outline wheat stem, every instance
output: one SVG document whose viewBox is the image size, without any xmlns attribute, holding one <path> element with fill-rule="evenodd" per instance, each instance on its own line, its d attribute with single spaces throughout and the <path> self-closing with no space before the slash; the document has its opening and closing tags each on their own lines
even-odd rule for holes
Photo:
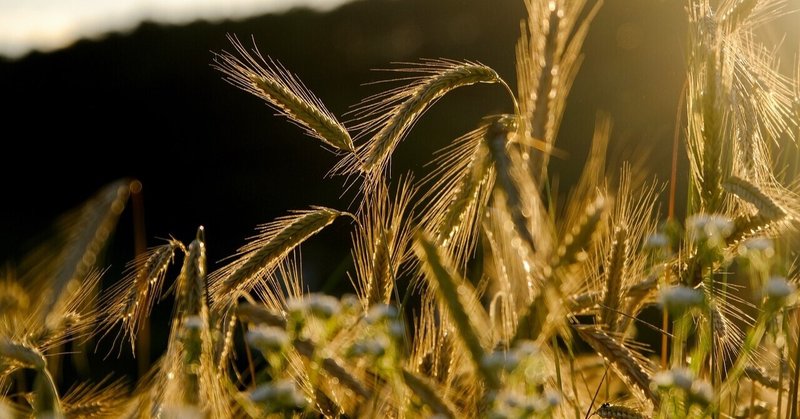
<svg viewBox="0 0 800 419">
<path fill-rule="evenodd" d="M 34 378 L 33 395 L 33 401 L 32 405 L 34 416 L 38 418 L 45 417 L 61 417 L 62 410 L 61 402 L 58 395 L 57 387 L 49 371 L 45 368 L 40 368 L 36 370 L 36 377 Z"/>
<path fill-rule="evenodd" d="M 800 410 L 800 332 L 796 336 L 794 348 L 795 352 L 794 369 L 790 393 L 790 418 L 797 418 L 799 408 Z M 795 309 L 795 324 L 800 325 L 800 310 Z"/>
</svg>

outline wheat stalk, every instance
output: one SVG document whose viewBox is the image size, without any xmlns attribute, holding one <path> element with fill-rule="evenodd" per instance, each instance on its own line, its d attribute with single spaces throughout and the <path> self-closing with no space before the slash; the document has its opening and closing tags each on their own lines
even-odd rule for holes
<svg viewBox="0 0 800 419">
<path fill-rule="evenodd" d="M 49 371 L 45 368 L 38 368 L 34 379 L 32 408 L 34 417 L 61 417 L 63 409 L 62 404 L 58 394 L 57 387 L 53 378 Z"/>
</svg>

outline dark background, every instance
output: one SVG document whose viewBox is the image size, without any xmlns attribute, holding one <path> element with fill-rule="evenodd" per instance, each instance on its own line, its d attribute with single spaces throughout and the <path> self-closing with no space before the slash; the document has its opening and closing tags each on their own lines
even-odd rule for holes
<svg viewBox="0 0 800 419">
<path fill-rule="evenodd" d="M 247 43 L 251 34 L 261 50 L 294 71 L 336 116 L 382 87 L 361 85 L 392 76 L 371 71 L 394 62 L 433 58 L 473 59 L 493 67 L 514 86 L 514 47 L 525 12 L 522 0 L 372 0 L 355 2 L 325 15 L 300 9 L 278 16 L 264 16 L 243 21 L 168 27 L 144 24 L 129 35 L 113 35 L 102 41 L 82 41 L 67 49 L 48 54 L 35 53 L 17 61 L 0 61 L 0 100 L 2 104 L 0 179 L 0 260 L 17 260 L 29 248 L 46 238 L 55 217 L 82 202 L 104 184 L 127 175 L 143 181 L 148 246 L 170 235 L 189 243 L 198 224 L 206 227 L 211 262 L 230 254 L 252 234 L 254 225 L 314 204 L 346 208 L 353 196 L 340 197 L 343 179 L 324 177 L 337 158 L 270 110 L 260 100 L 226 84 L 211 66 L 213 52 L 228 48 L 226 34 L 236 34 Z M 600 11 L 588 37 L 584 65 L 575 82 L 558 144 L 570 153 L 569 159 L 554 162 L 564 192 L 582 163 L 598 111 L 609 112 L 615 121 L 612 149 L 630 155 L 631 148 L 651 151 L 660 157 L 669 156 L 674 115 L 683 74 L 684 17 L 681 2 L 609 0 Z M 482 115 L 509 111 L 506 93 L 495 86 L 478 86 L 455 91 L 431 109 L 399 148 L 394 163 L 395 173 L 422 166 L 436 149 L 475 126 Z M 317 262 L 306 267 L 309 282 L 323 281 L 346 256 L 349 225 L 343 221 L 304 248 L 305 259 Z M 124 214 L 109 263 L 118 268 L 133 255 L 130 214 Z M 654 168 L 663 180 L 667 177 L 667 161 L 659 157 Z"/>
</svg>

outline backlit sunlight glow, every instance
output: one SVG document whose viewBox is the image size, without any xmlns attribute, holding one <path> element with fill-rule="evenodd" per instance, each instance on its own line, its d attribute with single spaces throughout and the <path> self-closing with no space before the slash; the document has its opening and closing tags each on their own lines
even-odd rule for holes
<svg viewBox="0 0 800 419">
<path fill-rule="evenodd" d="M 154 21 L 159 23 L 180 24 L 200 19 L 210 20 L 237 19 L 269 12 L 280 12 L 296 7 L 308 7 L 318 10 L 330 10 L 350 0 L 123 0 L 0 0 L 0 56 L 19 57 L 32 50 L 49 51 L 64 47 L 82 38 L 96 38 L 111 32 L 128 31 L 144 21 Z"/>
</svg>

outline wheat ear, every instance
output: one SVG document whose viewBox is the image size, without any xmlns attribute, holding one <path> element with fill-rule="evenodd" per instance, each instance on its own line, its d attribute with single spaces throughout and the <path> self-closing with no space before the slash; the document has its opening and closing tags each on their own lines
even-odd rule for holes
<svg viewBox="0 0 800 419">
<path fill-rule="evenodd" d="M 206 290 L 206 257 L 205 234 L 204 226 L 197 229 L 196 237 L 187 248 L 186 255 L 181 271 L 177 279 L 176 305 L 175 309 L 178 316 L 191 316 L 202 315 L 207 316 L 207 313 L 203 313 L 207 310 L 206 303 L 207 299 Z"/>
<path fill-rule="evenodd" d="M 403 379 L 407 386 L 426 404 L 438 415 L 447 418 L 453 419 L 458 417 L 454 410 L 445 399 L 442 398 L 444 391 L 436 388 L 436 384 L 424 377 L 419 376 L 405 369 L 402 372 Z"/>
<path fill-rule="evenodd" d="M 605 199 L 602 195 L 598 195 L 586 208 L 577 225 L 573 226 L 570 232 L 565 235 L 557 250 L 557 255 L 551 263 L 552 267 L 565 266 L 577 262 L 583 261 L 586 257 L 585 248 L 591 243 L 599 225 L 605 208 Z"/>
<path fill-rule="evenodd" d="M 354 150 L 352 139 L 346 128 L 329 112 L 318 98 L 313 95 L 298 78 L 276 61 L 265 59 L 256 49 L 252 56 L 236 37 L 229 36 L 229 39 L 240 58 L 230 53 L 224 52 L 216 56 L 214 67 L 225 75 L 225 80 L 231 84 L 264 100 L 280 114 L 286 117 L 305 130 L 309 136 L 316 138 L 337 149 L 350 152 Z"/>
<path fill-rule="evenodd" d="M 614 232 L 610 253 L 605 268 L 606 275 L 605 288 L 603 296 L 603 304 L 600 311 L 600 320 L 604 323 L 608 330 L 615 330 L 617 314 L 617 309 L 620 305 L 621 297 L 620 293 L 621 289 L 621 285 L 625 277 L 628 263 L 628 230 L 624 227 L 617 227 Z"/>
<path fill-rule="evenodd" d="M 651 401 L 657 406 L 659 402 L 659 396 L 650 389 L 650 375 L 644 365 L 645 361 L 642 356 L 634 352 L 607 333 L 593 326 L 575 326 L 578 335 L 600 355 L 608 361 L 620 378 L 634 388 L 641 401 Z"/>
<path fill-rule="evenodd" d="M 552 153 L 566 101 L 574 78 L 580 65 L 581 57 L 580 50 L 588 32 L 589 25 L 599 9 L 600 2 L 588 12 L 584 12 L 585 0 L 555 1 L 546 2 L 526 1 L 528 14 L 527 21 L 523 23 L 521 36 L 516 46 L 518 89 L 520 101 L 520 115 L 524 117 L 525 135 L 530 137 L 538 144 L 543 144 L 541 152 L 531 156 L 529 163 L 532 175 L 537 179 L 545 179 L 549 158 Z"/>
<path fill-rule="evenodd" d="M 501 115 L 494 118 L 488 128 L 485 139 L 488 145 L 497 176 L 497 184 L 503 192 L 506 203 L 506 209 L 514 225 L 516 232 L 527 244 L 532 252 L 536 248 L 535 243 L 528 226 L 528 221 L 522 210 L 522 199 L 521 192 L 516 180 L 511 156 L 508 149 L 509 136 L 517 130 L 517 116 L 509 115 Z"/>
<path fill-rule="evenodd" d="M 382 183 L 373 191 L 374 195 L 368 197 L 358 216 L 358 229 L 352 236 L 353 248 L 352 253 L 357 276 L 356 288 L 365 308 L 375 304 L 388 304 L 390 300 L 401 265 L 408 256 L 411 236 L 409 226 L 405 221 L 410 215 L 410 203 L 415 191 L 410 178 L 401 179 L 396 195 L 391 199 L 388 186 Z"/>
<path fill-rule="evenodd" d="M 314 207 L 310 210 L 300 211 L 259 227 L 260 234 L 250 243 L 239 249 L 238 258 L 227 266 L 212 274 L 210 280 L 210 288 L 215 304 L 226 301 L 232 298 L 230 293 L 235 290 L 248 292 L 264 276 L 272 272 L 284 257 L 304 241 L 331 223 L 343 213 L 329 208 L 321 207 Z"/>
<path fill-rule="evenodd" d="M 749 365 L 745 367 L 743 374 L 749 378 L 754 381 L 766 387 L 777 390 L 781 388 L 780 379 L 771 376 L 762 368 L 755 365 Z"/>
<path fill-rule="evenodd" d="M 42 305 L 39 314 L 44 324 L 60 321 L 63 314 L 64 301 L 70 288 L 70 284 L 86 277 L 93 268 L 102 249 L 109 238 L 116 223 L 126 204 L 130 191 L 132 181 L 128 179 L 123 179 L 108 185 L 99 192 L 81 208 L 76 220 L 72 220 L 68 235 L 69 244 L 59 261 L 59 265 L 54 276 L 44 287 L 42 291 L 46 293 L 46 303 Z"/>
<path fill-rule="evenodd" d="M 435 284 L 441 298 L 448 309 L 454 324 L 470 355 L 477 369 L 483 378 L 487 386 L 492 389 L 496 389 L 500 387 L 499 377 L 483 363 L 485 352 L 478 335 L 470 320 L 467 309 L 461 299 L 466 295 L 470 294 L 468 285 L 460 278 L 441 251 L 433 242 L 428 233 L 419 230 L 415 236 L 414 249 L 417 256 L 422 263 L 422 268 L 427 278 Z M 477 303 L 469 304 L 473 309 L 477 308 Z"/>
<path fill-rule="evenodd" d="M 18 366 L 35 369 L 42 369 L 46 367 L 46 360 L 40 351 L 34 347 L 30 345 L 10 340 L 4 337 L 0 339 L 0 371 L 5 372 L 9 367 Z"/>
<path fill-rule="evenodd" d="M 593 414 L 605 419 L 648 419 L 649 417 L 632 408 L 624 406 L 609 404 L 611 403 L 603 403 L 599 409 Z"/>
<path fill-rule="evenodd" d="M 34 380 L 32 406 L 35 417 L 51 416 L 60 417 L 62 410 L 56 386 L 47 368 L 47 363 L 43 354 L 36 348 L 27 344 L 13 341 L 5 337 L 0 337 L 0 381 L 4 381 L 6 375 L 18 367 L 34 369 L 36 373 Z"/>
<path fill-rule="evenodd" d="M 81 383 L 72 388 L 63 396 L 62 403 L 65 417 L 74 418 L 111 418 L 118 417 L 119 413 L 123 411 L 124 405 L 129 402 L 127 386 L 124 380 L 117 380 L 111 381 L 106 378 L 94 384 Z"/>
<path fill-rule="evenodd" d="M 151 392 L 154 406 L 173 408 L 177 406 L 192 409 L 212 417 L 229 417 L 230 413 L 229 395 L 219 378 L 222 374 L 217 368 L 214 357 L 214 346 L 207 303 L 206 260 L 205 230 L 202 226 L 197 229 L 196 237 L 187 247 L 181 270 L 175 282 L 175 301 L 169 340 L 160 379 L 166 388 L 160 389 L 156 385 Z"/>
<path fill-rule="evenodd" d="M 19 335 L 15 334 L 11 336 L 25 336 L 18 339 L 44 352 L 46 352 L 68 342 L 85 338 L 96 332 L 97 318 L 97 313 L 92 304 L 92 298 L 100 280 L 101 273 L 92 270 L 78 285 L 75 289 L 71 290 L 69 298 L 65 299 L 60 309 L 63 313 L 60 318 L 45 324 L 40 323 L 37 317 L 28 317 L 22 325 L 17 324 Z"/>
<path fill-rule="evenodd" d="M 478 229 L 494 183 L 495 175 L 485 138 L 489 125 L 484 122 L 477 128 L 454 140 L 451 145 L 437 152 L 438 156 L 430 163 L 435 167 L 421 182 L 431 185 L 421 200 L 430 202 L 421 213 L 427 214 L 422 220 L 428 230 L 434 232 L 436 241 L 449 250 L 456 266 L 463 266 L 475 248 L 478 236 Z"/>
<path fill-rule="evenodd" d="M 719 25 L 725 28 L 728 33 L 734 32 L 752 13 L 758 4 L 760 0 L 736 0 L 730 3 L 726 10 L 722 10 L 718 18 Z"/>
<path fill-rule="evenodd" d="M 370 139 L 358 148 L 355 155 L 347 155 L 334 170 L 349 173 L 363 172 L 367 177 L 369 187 L 373 185 L 386 166 L 395 148 L 422 114 L 441 97 L 454 89 L 478 83 L 505 83 L 493 69 L 479 63 L 444 60 L 426 60 L 414 68 L 391 70 L 397 72 L 419 74 L 411 83 L 366 99 L 353 113 L 360 121 L 353 128 L 359 132 L 357 138 L 371 135 Z"/>
<path fill-rule="evenodd" d="M 724 189 L 730 193 L 751 204 L 758 209 L 760 215 L 772 220 L 782 219 L 786 214 L 786 211 L 781 208 L 778 204 L 758 187 L 744 179 L 734 176 L 730 176 L 723 184 Z"/>
<path fill-rule="evenodd" d="M 170 338 L 170 345 L 175 345 L 177 359 L 182 387 L 180 391 L 183 404 L 187 406 L 202 406 L 209 400 L 201 400 L 201 396 L 210 395 L 208 383 L 203 381 L 204 365 L 209 358 L 211 349 L 208 312 L 206 304 L 206 253 L 204 228 L 200 226 L 197 231 L 196 237 L 188 247 L 181 271 L 176 281 L 176 297 L 173 322 Z"/>
<path fill-rule="evenodd" d="M 598 196 L 593 203 L 589 204 L 579 222 L 560 244 L 556 254 L 552 259 L 546 283 L 551 289 L 556 290 L 561 286 L 560 276 L 553 274 L 557 268 L 576 262 L 585 258 L 583 248 L 590 244 L 599 225 L 605 206 L 605 200 L 602 196 Z M 544 292 L 540 292 L 523 310 L 519 318 L 512 342 L 527 338 L 538 338 L 543 330 L 544 322 L 548 316 Z M 565 303 L 570 310 L 582 311 L 591 307 L 583 304 L 595 304 L 597 295 L 580 295 L 573 297 L 567 298 Z"/>
<path fill-rule="evenodd" d="M 128 266 L 128 272 L 122 280 L 109 290 L 101 304 L 103 312 L 103 327 L 110 328 L 121 322 L 122 332 L 130 338 L 131 349 L 135 350 L 136 336 L 152 310 L 154 304 L 160 297 L 164 279 L 167 269 L 173 260 L 176 250 L 183 249 L 183 244 L 176 240 L 170 240 L 166 244 L 152 248 L 133 261 Z"/>
</svg>

